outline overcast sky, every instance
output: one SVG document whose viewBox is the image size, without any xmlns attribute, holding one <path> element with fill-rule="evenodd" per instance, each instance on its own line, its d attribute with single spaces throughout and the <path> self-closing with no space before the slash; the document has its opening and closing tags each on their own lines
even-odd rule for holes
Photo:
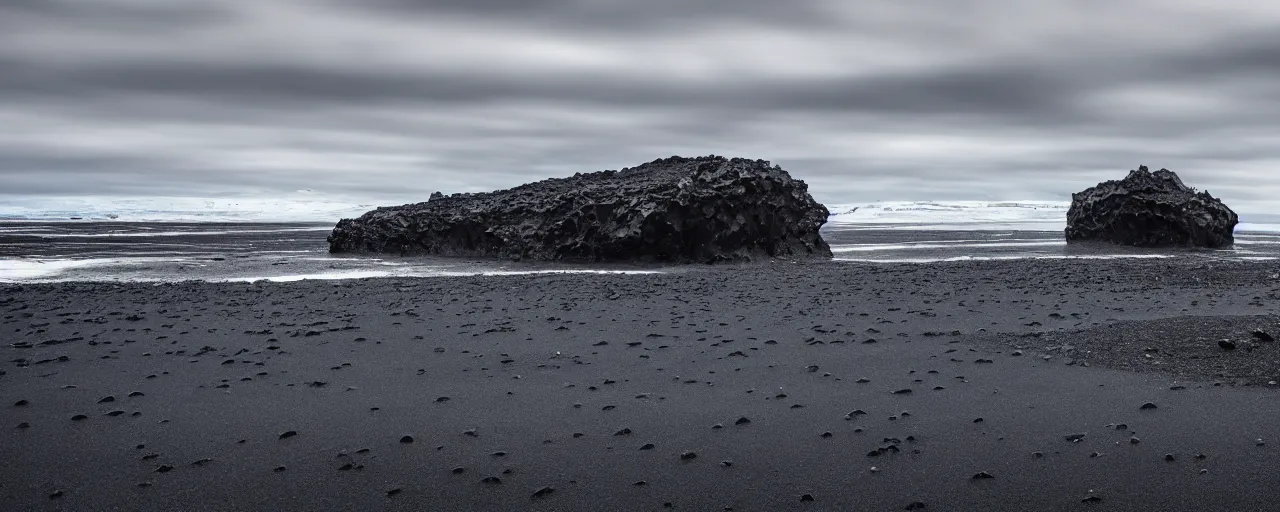
<svg viewBox="0 0 1280 512">
<path fill-rule="evenodd" d="M 1254 0 L 628 0 L 0 0 L 0 193 L 33 195 L 198 196 L 261 196 L 307 189 L 334 196 L 425 199 L 426 193 L 492 190 L 547 177 L 631 166 L 665 156 L 718 154 L 772 160 L 809 184 L 823 202 L 935 199 L 1069 199 L 1070 193 L 1143 164 L 1176 170 L 1188 184 L 1207 189 L 1239 210 L 1280 210 L 1280 3 Z"/>
</svg>

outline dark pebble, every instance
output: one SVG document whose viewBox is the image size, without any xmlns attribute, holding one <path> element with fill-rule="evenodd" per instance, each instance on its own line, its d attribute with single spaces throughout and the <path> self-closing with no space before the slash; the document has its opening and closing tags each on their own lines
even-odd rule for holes
<svg viewBox="0 0 1280 512">
<path fill-rule="evenodd" d="M 293 437 L 297 435 L 297 431 L 288 431 L 284 432 L 279 435 L 279 439 L 285 439 Z"/>
<path fill-rule="evenodd" d="M 141 392 L 135 391 L 130 393 L 126 396 L 131 397 L 140 397 L 145 395 Z"/>
<path fill-rule="evenodd" d="M 735 421 L 735 425 L 743 425 L 751 423 L 751 420 L 746 417 L 741 417 Z"/>
<path fill-rule="evenodd" d="M 975 480 L 992 479 L 995 477 L 994 476 L 984 471 L 976 474 L 971 478 Z"/>
<path fill-rule="evenodd" d="M 401 493 L 403 489 L 399 488 L 394 488 L 387 491 L 386 494 L 389 497 L 395 496 Z"/>
<path fill-rule="evenodd" d="M 97 403 L 101 404 L 104 403 L 110 403 L 115 401 L 115 400 L 114 396 L 108 396 L 102 397 Z"/>
<path fill-rule="evenodd" d="M 456 467 L 451 470 L 453 474 L 461 474 L 465 472 L 465 468 L 461 467 Z"/>
<path fill-rule="evenodd" d="M 533 492 L 533 498 L 539 498 L 547 496 L 555 492 L 555 489 L 551 487 L 542 487 Z"/>
<path fill-rule="evenodd" d="M 1147 410 L 1156 409 L 1157 405 L 1153 403 L 1149 402 L 1147 402 L 1140 406 L 1140 410 Z"/>
<path fill-rule="evenodd" d="M 615 436 L 623 436 L 630 435 L 632 434 L 632 430 L 628 428 L 624 428 L 612 434 Z"/>
<path fill-rule="evenodd" d="M 50 492 L 49 498 L 52 499 L 56 499 L 61 498 L 64 494 L 62 490 L 56 490 L 51 493 Z"/>
<path fill-rule="evenodd" d="M 690 451 L 684 451 L 680 456 L 680 460 L 691 460 L 697 458 L 697 453 Z"/>
<path fill-rule="evenodd" d="M 1231 341 L 1227 340 L 1221 340 L 1216 343 L 1223 349 L 1229 351 L 1236 349 L 1237 347 L 1235 343 Z"/>
<path fill-rule="evenodd" d="M 910 511 L 918 510 L 922 510 L 926 508 L 926 505 L 922 502 L 916 501 L 907 505 L 904 509 Z"/>
<path fill-rule="evenodd" d="M 643 445 L 638 449 L 642 450 L 651 450 L 655 448 L 654 444 L 649 443 Z"/>
<path fill-rule="evenodd" d="M 14 407 L 24 407 L 29 405 L 29 401 L 24 399 L 20 400 L 19 400 L 14 403 Z"/>
<path fill-rule="evenodd" d="M 78 415 L 74 415 L 71 419 L 73 421 L 80 421 L 85 420 L 88 418 L 86 415 L 80 414 L 76 414 Z"/>
<path fill-rule="evenodd" d="M 815 501 L 815 498 L 810 494 L 804 494 L 800 496 L 799 500 L 802 502 L 811 502 Z"/>
<path fill-rule="evenodd" d="M 414 442 L 414 438 L 412 436 L 406 435 L 401 438 L 400 439 L 400 443 L 407 444 L 409 444 Z"/>
<path fill-rule="evenodd" d="M 282 465 L 283 466 L 278 466 L 273 469 L 273 471 L 278 473 L 281 472 L 285 471 L 287 469 L 286 467 Z"/>
<path fill-rule="evenodd" d="M 481 482 L 487 484 L 501 484 L 502 480 L 498 477 L 492 476 L 482 478 Z"/>
<path fill-rule="evenodd" d="M 167 465 L 159 465 L 153 472 L 160 473 L 165 473 L 169 472 L 173 470 L 173 466 Z"/>
</svg>

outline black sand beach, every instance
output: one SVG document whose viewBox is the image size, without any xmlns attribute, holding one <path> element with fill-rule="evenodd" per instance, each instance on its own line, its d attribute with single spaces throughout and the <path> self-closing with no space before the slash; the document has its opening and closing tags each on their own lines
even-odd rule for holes
<svg viewBox="0 0 1280 512">
<path fill-rule="evenodd" d="M 1280 441 L 1277 347 L 1250 334 L 1256 327 L 1280 335 L 1280 270 L 1274 263 L 1172 260 L 1031 260 L 913 264 L 787 263 L 687 268 L 656 275 L 536 275 L 277 283 L 79 283 L 7 285 L 0 289 L 0 328 L 5 354 L 0 387 L 0 509 L 7 510 L 1093 510 L 1274 510 L 1280 494 L 1273 485 Z M 1239 344 L 1233 351 L 1217 345 L 1224 338 Z M 1137 369 L 1147 353 L 1159 362 Z"/>
</svg>

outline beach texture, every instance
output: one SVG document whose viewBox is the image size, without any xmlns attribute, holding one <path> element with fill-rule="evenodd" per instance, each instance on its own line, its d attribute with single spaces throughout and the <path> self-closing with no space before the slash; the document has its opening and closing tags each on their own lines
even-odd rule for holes
<svg viewBox="0 0 1280 512">
<path fill-rule="evenodd" d="M 1255 328 L 1280 335 L 1280 284 L 1274 264 L 1172 260 L 1026 260 L 898 265 L 821 262 L 682 267 L 651 275 L 530 275 L 283 283 L 45 284 L 0 287 L 0 459 L 0 510 L 987 510 L 1273 510 L 1280 494 L 1272 484 L 1280 446 L 1277 346 L 1253 335 Z"/>
</svg>

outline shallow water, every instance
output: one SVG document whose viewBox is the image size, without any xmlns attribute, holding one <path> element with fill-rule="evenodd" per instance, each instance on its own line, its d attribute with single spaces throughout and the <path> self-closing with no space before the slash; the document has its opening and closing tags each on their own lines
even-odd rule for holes
<svg viewBox="0 0 1280 512">
<path fill-rule="evenodd" d="M 167 282 L 187 280 L 227 281 L 339 279 L 378 277 L 423 277 L 484 274 L 497 275 L 548 273 L 648 273 L 672 270 L 650 265 L 591 265 L 539 264 L 435 258 L 328 254 L 326 239 L 332 226 L 328 223 L 228 223 L 50 222 L 0 222 L 0 282 L 113 281 L 146 281 Z M 1280 233 L 1240 233 L 1234 248 L 1219 250 L 1142 250 L 1103 244 L 1065 244 L 1061 231 L 996 229 L 991 225 L 980 225 L 961 230 L 924 226 L 837 223 L 823 228 L 837 261 L 862 262 L 916 262 L 1048 258 L 1198 258 L 1273 261 L 1280 257 Z"/>
<path fill-rule="evenodd" d="M 870 262 L 913 262 L 922 263 L 942 261 L 1028 259 L 1199 258 L 1268 261 L 1280 259 L 1280 233 L 1237 233 L 1235 246 L 1224 249 L 1141 249 L 1101 243 L 1067 244 L 1061 230 L 1010 230 L 988 229 L 966 230 L 925 229 L 843 224 L 824 227 L 824 237 L 830 244 L 836 260 Z"/>
</svg>

